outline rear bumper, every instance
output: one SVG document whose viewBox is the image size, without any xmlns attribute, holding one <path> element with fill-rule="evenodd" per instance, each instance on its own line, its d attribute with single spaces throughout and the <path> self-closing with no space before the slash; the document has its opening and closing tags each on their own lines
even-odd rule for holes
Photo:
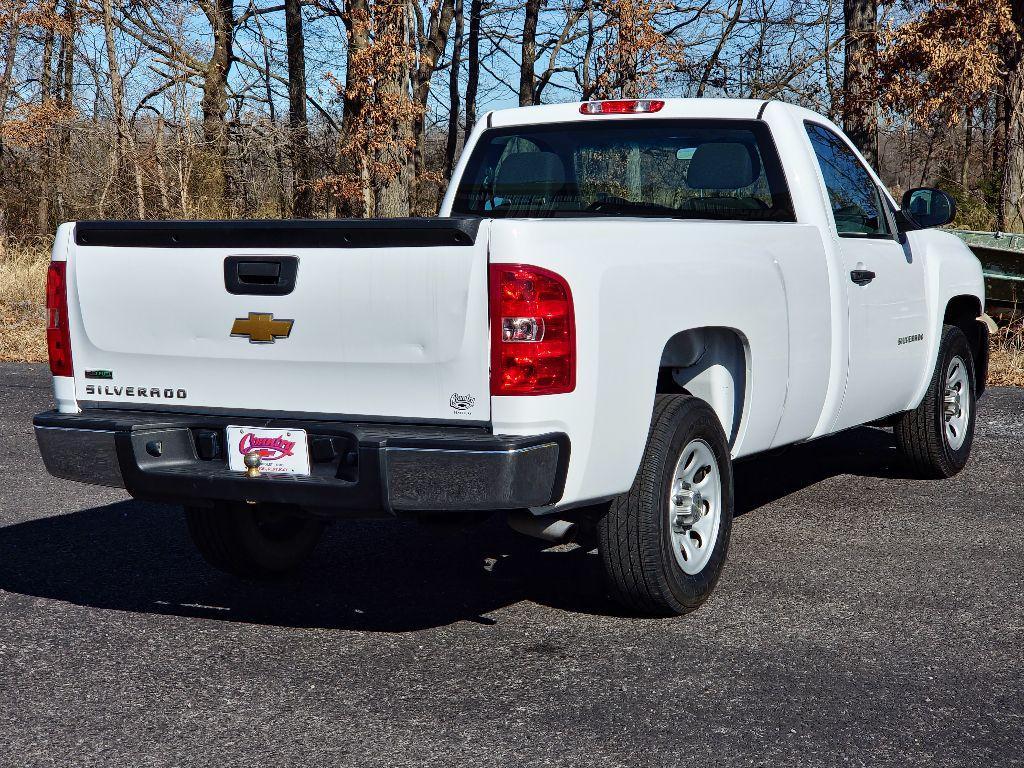
<svg viewBox="0 0 1024 768">
<path fill-rule="evenodd" d="M 556 503 L 562 494 L 569 458 L 569 442 L 566 435 L 500 436 L 475 428 L 333 422 L 307 422 L 284 419 L 94 410 L 77 414 L 43 413 L 34 418 L 35 433 L 44 462 L 51 475 L 81 482 L 124 488 L 137 498 L 174 503 L 199 504 L 224 501 L 289 504 L 330 513 L 399 513 L 509 509 L 544 506 Z M 228 470 L 224 442 L 224 427 L 239 423 L 251 426 L 291 427 L 308 431 L 312 473 L 307 477 L 267 475 L 252 479 Z"/>
</svg>

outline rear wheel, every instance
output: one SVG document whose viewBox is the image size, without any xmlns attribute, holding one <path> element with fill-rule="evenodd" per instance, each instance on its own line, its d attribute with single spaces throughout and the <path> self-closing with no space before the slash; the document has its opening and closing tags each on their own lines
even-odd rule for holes
<svg viewBox="0 0 1024 768">
<path fill-rule="evenodd" d="M 959 327 L 947 325 L 943 327 L 935 370 L 925 397 L 917 408 L 901 416 L 894 429 L 898 449 L 917 475 L 928 478 L 944 478 L 953 476 L 963 469 L 969 457 L 973 441 L 976 412 L 976 392 L 973 357 L 967 338 Z"/>
<path fill-rule="evenodd" d="M 710 594 L 718 580 L 726 558 L 733 517 L 733 480 L 727 440 L 714 410 L 704 402 L 687 395 L 658 395 L 645 452 L 633 488 L 613 501 L 598 524 L 599 546 L 614 597 L 631 610 L 652 614 L 683 614 L 698 608 Z"/>
<path fill-rule="evenodd" d="M 313 518 L 301 516 L 287 507 L 257 506 L 242 504 L 219 504 L 211 508 L 185 507 L 189 534 L 197 548 L 207 562 L 217 568 L 233 575 L 253 579 L 273 579 L 282 577 L 297 570 L 308 558 L 322 535 L 324 523 Z"/>
</svg>

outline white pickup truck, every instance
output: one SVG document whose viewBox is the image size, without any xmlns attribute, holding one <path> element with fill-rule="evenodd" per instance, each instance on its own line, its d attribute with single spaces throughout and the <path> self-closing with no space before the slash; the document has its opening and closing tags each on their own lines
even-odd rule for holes
<svg viewBox="0 0 1024 768">
<path fill-rule="evenodd" d="M 932 228 L 953 218 L 953 200 L 937 189 L 910 190 L 900 207 L 838 128 L 816 113 L 775 101 L 701 99 L 605 101 L 512 109 L 487 114 L 469 140 L 437 219 L 67 223 L 57 232 L 48 282 L 49 346 L 57 408 L 34 419 L 38 442 L 48 470 L 58 477 L 125 488 L 137 498 L 184 504 L 191 536 L 209 562 L 235 574 L 267 578 L 291 571 L 309 554 L 327 520 L 384 514 L 429 520 L 505 509 L 514 528 L 552 539 L 577 538 L 599 547 L 613 594 L 636 612 L 683 613 L 698 607 L 714 587 L 725 561 L 733 516 L 733 460 L 872 422 L 894 426 L 898 447 L 914 471 L 929 477 L 953 476 L 967 461 L 988 361 L 980 263 L 957 238 Z"/>
</svg>

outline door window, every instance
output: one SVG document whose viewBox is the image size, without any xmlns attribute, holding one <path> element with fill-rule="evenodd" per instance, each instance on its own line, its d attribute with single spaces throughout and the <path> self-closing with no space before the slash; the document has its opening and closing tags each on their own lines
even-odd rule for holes
<svg viewBox="0 0 1024 768">
<path fill-rule="evenodd" d="M 827 190 L 837 229 L 840 236 L 857 237 L 889 237 L 891 233 L 881 194 L 869 173 L 849 145 L 833 132 L 823 126 L 812 123 L 805 123 L 806 130 L 820 167 Z"/>
</svg>

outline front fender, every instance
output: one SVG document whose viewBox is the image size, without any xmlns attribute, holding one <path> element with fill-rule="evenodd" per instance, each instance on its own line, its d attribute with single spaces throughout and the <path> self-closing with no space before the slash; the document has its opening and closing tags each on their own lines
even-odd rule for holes
<svg viewBox="0 0 1024 768">
<path fill-rule="evenodd" d="M 983 310 L 985 305 L 984 281 L 981 263 L 969 248 L 956 236 L 940 230 L 928 229 L 907 233 L 912 253 L 923 258 L 925 269 L 925 286 L 929 323 L 932 332 L 927 336 L 927 363 L 922 370 L 909 409 L 916 408 L 924 398 L 934 371 L 946 308 L 951 300 L 959 296 L 974 296 Z"/>
</svg>

